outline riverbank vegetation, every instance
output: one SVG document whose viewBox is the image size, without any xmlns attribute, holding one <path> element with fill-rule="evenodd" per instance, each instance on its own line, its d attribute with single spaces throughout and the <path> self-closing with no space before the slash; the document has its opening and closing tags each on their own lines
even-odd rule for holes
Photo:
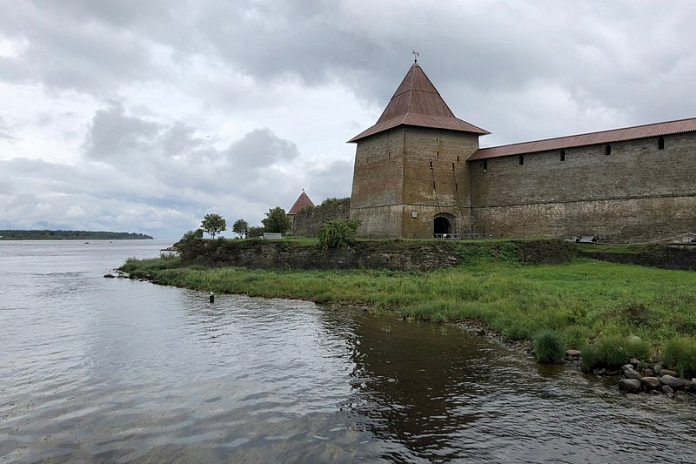
<svg viewBox="0 0 696 464">
<path fill-rule="evenodd" d="M 549 357 L 570 348 L 583 350 L 583 362 L 588 369 L 600 366 L 611 368 L 626 363 L 630 357 L 662 358 L 682 374 L 696 373 L 696 272 L 667 270 L 577 258 L 565 264 L 530 265 L 519 262 L 511 245 L 509 253 L 486 254 L 484 248 L 463 249 L 460 264 L 455 267 L 426 272 L 412 272 L 377 270 L 298 271 L 182 267 L 179 258 L 163 258 L 151 260 L 130 260 L 120 269 L 134 277 L 147 277 L 157 283 L 208 291 L 246 294 L 251 296 L 296 298 L 341 305 L 364 305 L 375 311 L 396 313 L 406 319 L 445 322 L 481 320 L 507 340 L 537 340 L 537 346 L 545 346 Z"/>
</svg>

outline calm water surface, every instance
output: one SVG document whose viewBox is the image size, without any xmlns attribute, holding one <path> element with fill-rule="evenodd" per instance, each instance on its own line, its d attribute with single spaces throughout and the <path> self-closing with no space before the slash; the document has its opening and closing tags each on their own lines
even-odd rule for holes
<svg viewBox="0 0 696 464">
<path fill-rule="evenodd" d="M 153 257 L 168 243 L 154 241 L 30 242 L 0 242 L 0 463 L 161 463 L 486 462 L 673 462 L 696 462 L 696 407 L 659 396 L 623 396 L 613 387 L 565 369 L 540 370 L 530 359 L 452 327 L 409 323 L 350 310 L 330 311 L 311 303 L 220 295 L 211 306 L 206 294 L 122 279 L 105 279 L 101 276 L 130 257 Z"/>
</svg>

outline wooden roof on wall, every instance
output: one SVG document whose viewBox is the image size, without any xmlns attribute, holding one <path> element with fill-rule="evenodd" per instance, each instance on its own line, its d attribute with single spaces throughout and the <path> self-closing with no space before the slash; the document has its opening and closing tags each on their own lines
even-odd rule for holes
<svg viewBox="0 0 696 464">
<path fill-rule="evenodd" d="M 681 133 L 696 132 L 696 118 L 678 120 L 604 131 L 540 140 L 480 149 L 470 156 L 467 161 L 473 161 L 508 156 L 557 150 L 576 147 L 609 143 Z"/>
<path fill-rule="evenodd" d="M 455 117 L 419 64 L 414 63 L 392 97 L 389 103 L 376 123 L 365 131 L 352 138 L 349 142 L 356 142 L 367 137 L 377 134 L 402 125 L 442 129 L 484 135 L 490 133 L 482 129 Z"/>
</svg>

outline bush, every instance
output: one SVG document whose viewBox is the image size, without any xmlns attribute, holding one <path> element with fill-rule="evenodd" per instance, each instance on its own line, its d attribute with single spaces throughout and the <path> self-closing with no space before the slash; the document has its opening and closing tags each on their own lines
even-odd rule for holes
<svg viewBox="0 0 696 464">
<path fill-rule="evenodd" d="M 600 368 L 617 369 L 628 363 L 631 358 L 646 359 L 650 351 L 648 344 L 644 342 L 637 337 L 628 337 L 612 336 L 601 339 L 597 344 L 587 346 L 582 353 L 582 358 L 583 370 L 590 371 L 595 368 Z"/>
<path fill-rule="evenodd" d="M 534 354 L 538 363 L 553 363 L 563 358 L 565 350 L 562 340 L 554 331 L 544 331 L 534 339 Z"/>
<path fill-rule="evenodd" d="M 357 234 L 357 230 L 361 222 L 359 219 L 348 219 L 344 220 L 337 220 L 327 221 L 322 224 L 318 234 L 319 244 L 324 251 L 330 248 L 334 249 L 337 248 L 346 247 L 355 243 Z"/>
<path fill-rule="evenodd" d="M 688 337 L 677 337 L 668 341 L 665 348 L 664 360 L 666 364 L 678 372 L 681 377 L 690 378 L 696 376 L 696 340 Z"/>
</svg>

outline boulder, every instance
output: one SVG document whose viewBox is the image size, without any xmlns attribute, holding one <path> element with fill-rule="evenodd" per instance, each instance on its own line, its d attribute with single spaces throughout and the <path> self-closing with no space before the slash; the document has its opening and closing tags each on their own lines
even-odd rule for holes
<svg viewBox="0 0 696 464">
<path fill-rule="evenodd" d="M 663 386 L 667 386 L 673 389 L 679 389 L 684 387 L 686 382 L 688 382 L 684 380 L 670 375 L 663 375 L 658 379 Z"/>
<path fill-rule="evenodd" d="M 642 376 L 637 372 L 636 371 L 631 364 L 626 364 L 625 366 L 620 369 L 623 371 L 624 375 L 627 379 L 633 379 L 640 380 Z"/>
<path fill-rule="evenodd" d="M 662 364 L 660 363 L 658 363 L 654 365 L 653 368 L 655 375 L 660 375 L 661 373 L 662 368 Z"/>
<path fill-rule="evenodd" d="M 619 389 L 628 393 L 640 393 L 642 390 L 640 381 L 636 379 L 619 379 Z"/>
<path fill-rule="evenodd" d="M 667 375 L 671 376 L 676 377 L 678 376 L 677 372 L 673 370 L 663 369 L 661 369 L 660 374 L 661 375 Z"/>
<path fill-rule="evenodd" d="M 115 276 L 109 273 L 106 274 L 102 277 L 107 278 L 115 278 Z"/>
<path fill-rule="evenodd" d="M 673 394 L 673 390 L 674 391 L 671 387 L 667 385 L 663 385 L 661 388 L 662 393 L 669 395 Z"/>
<path fill-rule="evenodd" d="M 629 361 L 629 363 L 635 367 L 636 367 L 640 364 L 640 360 L 636 358 L 631 358 Z"/>
<path fill-rule="evenodd" d="M 655 374 L 654 370 L 650 368 L 647 368 L 643 370 L 643 376 L 648 377 L 654 377 L 655 375 Z"/>
<path fill-rule="evenodd" d="M 659 388 L 661 384 L 658 378 L 654 377 L 644 377 L 640 380 L 642 384 L 646 389 L 651 390 Z"/>
<path fill-rule="evenodd" d="M 579 357 L 581 356 L 581 352 L 580 350 L 576 350 L 570 349 L 566 351 L 566 356 L 571 357 Z"/>
</svg>

